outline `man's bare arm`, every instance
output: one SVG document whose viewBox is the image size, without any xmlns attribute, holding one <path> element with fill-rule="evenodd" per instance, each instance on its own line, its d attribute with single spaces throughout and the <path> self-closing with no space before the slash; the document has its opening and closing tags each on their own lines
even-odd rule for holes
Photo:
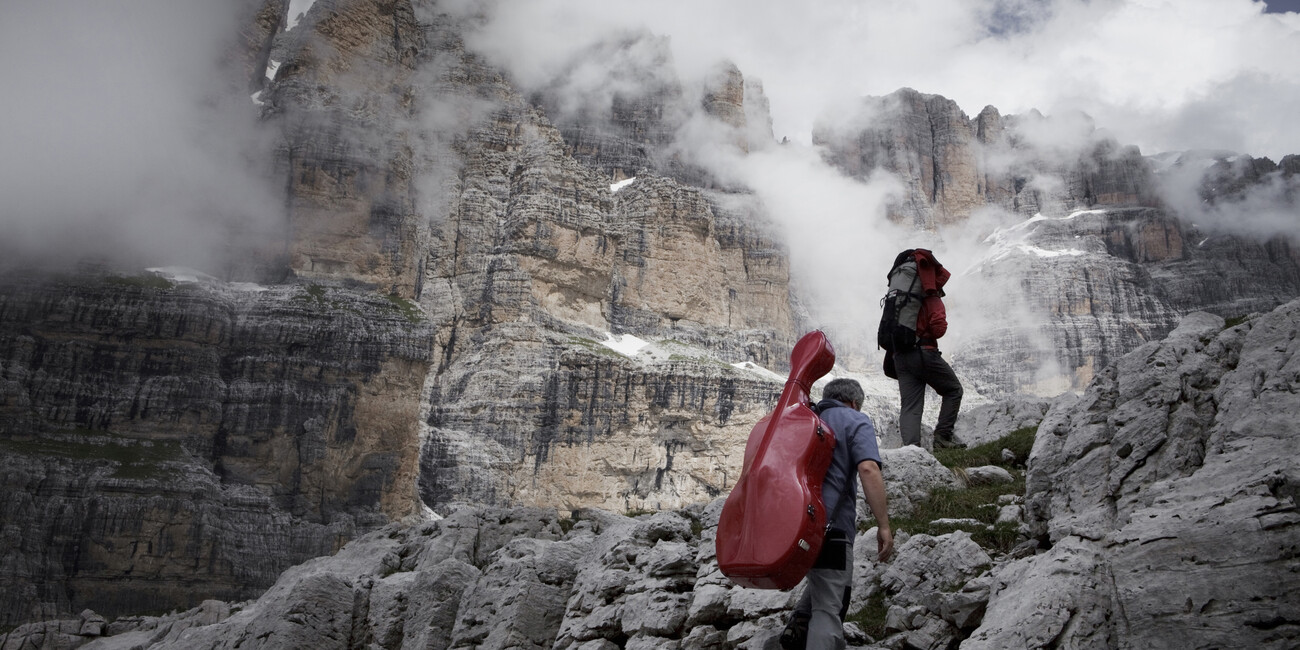
<svg viewBox="0 0 1300 650">
<path fill-rule="evenodd" d="M 887 561 L 893 552 L 893 538 L 888 516 L 887 499 L 883 477 L 880 466 L 873 460 L 866 460 L 858 464 L 858 473 L 866 501 L 878 525 L 878 549 L 880 561 Z"/>
</svg>

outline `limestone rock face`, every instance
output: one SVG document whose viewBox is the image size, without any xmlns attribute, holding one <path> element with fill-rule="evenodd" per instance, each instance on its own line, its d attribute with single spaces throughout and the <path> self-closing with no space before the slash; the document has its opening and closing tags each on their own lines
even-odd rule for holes
<svg viewBox="0 0 1300 650">
<path fill-rule="evenodd" d="M 464 163 L 445 189 L 451 198 L 445 218 L 433 222 L 419 301 L 435 325 L 435 369 L 426 382 L 421 494 L 434 507 L 457 501 L 619 508 L 676 507 L 715 496 L 735 479 L 746 434 L 781 387 L 770 380 L 725 364 L 698 362 L 702 356 L 781 369 L 794 337 L 787 259 L 760 207 L 751 196 L 695 188 L 652 172 L 613 192 L 610 183 L 620 175 L 606 148 L 630 131 L 651 133 L 661 111 L 635 110 L 612 123 L 609 139 L 591 149 L 565 126 L 574 115 L 555 108 L 558 129 L 464 50 L 452 27 L 438 23 L 428 32 L 453 83 L 444 88 L 446 95 L 472 97 L 493 88 L 493 118 L 474 123 L 455 151 Z M 602 345 L 609 337 L 626 334 L 680 346 L 678 354 L 625 356 Z M 622 46 L 660 51 L 652 40 Z M 638 98 L 660 103 L 674 93 Z M 676 84 L 675 78 L 663 77 L 665 90 Z M 616 96 L 612 107 L 630 107 Z M 736 101 L 730 91 L 716 100 Z"/>
<path fill-rule="evenodd" d="M 275 643 L 351 647 L 545 646 L 559 639 L 576 647 L 758 646 L 770 640 L 792 595 L 734 591 L 710 563 L 710 509 L 737 479 L 746 434 L 773 403 L 801 324 L 784 244 L 757 198 L 712 178 L 691 160 L 681 133 L 702 120 L 722 128 L 721 146 L 752 151 L 771 144 L 771 119 L 761 85 L 728 63 L 695 87 L 678 80 L 664 39 L 640 33 L 590 51 L 610 74 L 591 84 L 582 63 L 527 96 L 460 38 L 468 20 L 437 3 L 406 0 L 318 0 L 299 22 L 283 0 L 250 1 L 233 63 L 259 93 L 289 216 L 286 240 L 268 243 L 266 286 L 156 283 L 152 278 L 5 281 L 0 299 L 0 532 L 7 550 L 0 626 L 97 610 L 109 615 L 252 597 L 288 565 L 337 550 L 349 540 L 432 506 L 451 517 L 431 529 L 388 529 L 339 557 L 348 567 L 287 573 L 269 601 L 238 611 L 217 607 L 117 630 L 132 643 L 193 647 Z M 886 119 L 870 129 L 820 132 L 834 162 L 859 178 L 882 165 L 909 188 L 894 217 L 927 228 L 957 223 L 982 205 L 1044 216 L 1000 240 L 984 270 L 1030 292 L 1012 306 L 1051 316 L 1046 335 L 1015 329 L 955 361 L 986 386 L 1055 392 L 1085 383 L 1129 349 L 1164 335 L 1184 312 L 1204 308 L 1228 317 L 1267 309 L 1300 292 L 1294 245 L 1202 235 L 1153 208 L 1074 215 L 1075 207 L 1145 204 L 1150 184 L 1135 152 L 1099 138 L 1081 121 L 1086 147 L 1057 156 L 1036 139 L 1041 116 L 1005 117 L 987 108 L 972 121 L 945 98 L 905 91 L 868 104 Z M 567 537 L 554 516 L 458 514 L 462 503 L 628 511 L 696 507 L 645 525 L 614 515 L 587 515 Z M 940 644 L 973 622 L 975 596 L 948 595 L 911 623 L 916 645 Z M 926 458 L 914 458 L 927 486 L 950 480 Z M 93 639 L 96 622 L 89 617 L 56 633 Z M 1259 180 L 1297 170 L 1290 157 L 1274 170 L 1250 164 Z M 1058 252 L 1050 261 L 1012 261 L 1039 250 Z M 638 339 L 650 345 L 638 353 L 613 349 Z M 894 409 L 873 397 L 873 415 Z"/>
<path fill-rule="evenodd" d="M 566 109 L 546 115 L 460 40 L 464 24 L 436 4 L 403 0 L 320 0 L 298 21 L 286 16 L 289 2 L 252 3 L 234 62 L 254 79 L 266 126 L 283 136 L 275 157 L 290 216 L 286 240 L 261 292 L 214 284 L 128 287 L 97 280 L 32 288 L 15 278 L 0 296 L 0 443 L 5 446 L 4 535 L 20 553 L 3 570 L 15 587 L 5 593 L 3 624 L 74 614 L 88 605 L 107 614 L 190 606 L 205 598 L 250 597 L 293 562 L 332 551 L 358 534 L 433 506 L 443 510 L 458 502 L 602 506 L 615 510 L 672 507 L 713 499 L 735 482 L 747 432 L 774 400 L 782 384 L 761 368 L 783 369 L 796 333 L 785 250 L 753 195 L 687 185 L 685 167 L 662 155 L 688 107 L 728 126 L 743 149 L 754 124 L 771 126 L 760 88 L 726 65 L 707 89 L 681 90 L 662 44 L 647 36 L 626 44 L 660 82 L 652 93 L 612 97 L 600 120 L 574 122 Z M 662 353 L 624 355 L 601 344 L 624 333 L 655 342 Z M 584 140 L 571 129 L 598 125 L 600 138 Z M 612 181 L 643 172 L 633 184 L 614 192 Z"/>
<path fill-rule="evenodd" d="M 1069 115 L 1057 121 L 1074 130 L 1077 142 L 1061 150 L 1042 133 L 1063 128 L 1035 111 L 1023 116 L 1001 116 L 994 107 L 987 107 L 972 120 L 950 99 L 905 88 L 887 96 L 865 98 L 859 115 L 842 123 L 820 123 L 813 133 L 814 143 L 826 147 L 829 162 L 855 178 L 866 179 L 876 168 L 892 173 L 902 181 L 905 195 L 890 209 L 892 218 L 927 230 L 963 222 L 975 209 L 991 204 L 1019 214 L 1056 214 L 1098 205 L 1153 205 L 1157 194 L 1151 171 L 1135 147 L 1122 148 L 1115 141 L 1096 136 L 1090 118 Z"/>
<path fill-rule="evenodd" d="M 974 446 L 996 440 L 1016 430 L 1028 427 L 1036 427 L 1042 420 L 1050 405 L 1050 401 L 1024 396 L 1015 396 L 995 403 L 982 405 L 963 409 L 954 431 L 958 439 L 970 446 Z"/>
<path fill-rule="evenodd" d="M 972 344 L 962 350 L 957 359 L 979 380 L 994 385 L 1051 395 L 1065 388 L 1081 389 L 1106 365 L 1143 343 L 1158 340 L 1171 331 L 1183 314 L 1202 309 L 1228 319 L 1274 308 L 1300 293 L 1300 250 L 1283 236 L 1261 241 L 1242 236 L 1204 233 L 1158 209 L 1131 208 L 1081 211 L 1054 218 L 1041 216 L 994 231 L 987 240 L 993 245 L 985 260 L 970 271 L 1001 290 L 974 297 L 952 296 L 953 309 L 982 309 L 997 316 L 986 322 L 987 331 L 974 333 Z M 1069 384 L 1042 383 L 1044 377 L 1058 377 L 1068 372 Z"/>
<path fill-rule="evenodd" d="M 429 368 L 429 327 L 381 297 L 336 289 L 293 287 L 255 290 L 222 284 L 173 284 L 158 278 L 106 278 L 76 282 L 9 276 L 0 291 L 0 457 L 5 497 L 0 502 L 0 515 L 10 561 L 5 564 L 4 620 L 11 622 L 89 607 L 108 614 L 196 604 L 194 587 L 223 599 L 253 596 L 292 563 L 333 550 L 358 532 L 417 511 L 419 389 Z"/>
<path fill-rule="evenodd" d="M 1297 428 L 1295 388 L 1300 302 L 1292 302 L 1226 330 L 1220 317 L 1204 313 L 1190 315 L 1166 340 L 1141 346 L 1101 373 L 1077 403 L 1052 410 L 1042 424 L 1029 465 L 1025 518 L 1032 532 L 1054 545 L 1048 553 L 1012 563 L 995 576 L 996 587 L 976 647 L 1009 647 L 1043 636 L 1074 645 L 1097 647 L 1177 647 L 1191 645 L 1290 647 L 1299 633 L 1293 613 L 1300 609 L 1290 577 L 1300 533 L 1295 486 L 1300 473 L 1293 450 Z M 1051 594 L 1052 608 L 1041 608 L 1047 571 L 1065 588 Z M 1028 626 L 1023 616 L 1032 601 L 1040 615 Z"/>
<path fill-rule="evenodd" d="M 884 474 L 891 516 L 906 516 L 912 513 L 916 502 L 925 499 L 935 487 L 957 488 L 961 485 L 952 471 L 942 465 L 928 452 L 916 446 L 910 445 L 893 449 L 882 449 L 881 454 L 884 465 Z M 870 517 L 870 511 L 862 501 L 858 507 L 860 517 Z"/>
<path fill-rule="evenodd" d="M 814 131 L 813 142 L 827 147 L 831 163 L 857 178 L 865 178 L 877 167 L 896 174 L 904 180 L 905 194 L 893 214 L 899 219 L 921 227 L 932 227 L 961 220 L 980 202 L 975 137 L 968 120 L 954 101 L 935 95 L 925 95 L 910 89 L 903 89 L 886 97 L 864 99 L 863 114 L 880 126 L 838 132 L 838 127 L 822 125 Z"/>
<path fill-rule="evenodd" d="M 985 393 L 1024 392 L 1048 397 L 1069 389 L 1080 391 L 1103 366 L 1144 342 L 1161 339 L 1185 314 L 1203 309 L 1230 318 L 1274 308 L 1300 294 L 1300 272 L 1294 239 L 1297 192 L 1293 156 L 1276 165 L 1270 160 L 1209 152 L 1162 155 L 1151 159 L 1098 133 L 1091 119 L 1081 114 L 1004 116 L 991 106 L 969 119 L 950 99 L 903 89 L 885 97 L 864 99 L 857 115 L 822 121 L 813 135 L 830 163 L 859 180 L 883 170 L 901 181 L 903 193 L 889 209 L 892 219 L 934 232 L 978 216 L 1002 215 L 1004 226 L 979 234 L 988 248 L 983 259 L 965 273 L 978 276 L 979 290 L 966 295 L 954 290 L 947 300 L 962 341 L 951 347 L 955 361 Z M 960 320 L 962 313 L 982 316 Z"/>
<path fill-rule="evenodd" d="M 561 131 L 573 157 L 618 179 L 634 177 L 646 172 L 666 169 L 667 161 L 661 155 L 687 117 L 683 109 L 684 90 L 673 69 L 672 54 L 666 38 L 639 31 L 614 42 L 597 44 L 574 61 L 568 74 L 561 75 L 539 93 L 540 104 Z"/>
<path fill-rule="evenodd" d="M 566 337 L 536 340 L 490 341 L 480 350 L 463 352 L 463 366 L 445 373 L 446 388 L 435 385 L 437 405 L 428 418 L 429 434 L 422 458 L 421 494 L 432 507 L 455 501 L 522 503 L 574 508 L 593 504 L 616 510 L 672 508 L 724 494 L 737 479 L 749 430 L 779 393 L 782 384 L 729 367 L 668 359 L 647 362 L 623 357 L 589 339 L 575 347 Z"/>
<path fill-rule="evenodd" d="M 246 16 L 241 25 L 238 45 L 231 50 L 230 56 L 234 59 L 240 77 L 247 83 L 248 91 L 253 92 L 263 89 L 266 79 L 265 73 L 274 36 L 283 29 L 288 7 L 288 0 L 252 0 L 243 3 Z"/>
</svg>

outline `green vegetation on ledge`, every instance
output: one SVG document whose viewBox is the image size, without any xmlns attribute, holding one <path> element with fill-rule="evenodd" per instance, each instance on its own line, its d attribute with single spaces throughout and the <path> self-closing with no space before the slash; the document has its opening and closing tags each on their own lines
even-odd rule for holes
<svg viewBox="0 0 1300 650">
<path fill-rule="evenodd" d="M 99 460 L 116 464 L 112 477 L 139 480 L 169 477 L 175 469 L 171 465 L 184 459 L 185 452 L 180 442 L 172 440 L 140 440 L 98 431 L 78 430 L 74 433 L 50 435 L 28 440 L 9 438 L 0 438 L 0 450 L 9 453 L 40 457 L 53 457 L 84 461 Z"/>
<path fill-rule="evenodd" d="M 966 449 L 937 449 L 934 456 L 944 465 L 962 474 L 966 468 L 994 465 L 1007 469 L 1016 480 L 1010 483 L 973 486 L 959 489 L 937 488 L 908 515 L 891 517 L 891 525 L 895 532 L 904 531 L 910 534 L 942 535 L 957 530 L 966 530 L 975 542 L 991 552 L 1002 553 L 1010 551 L 1019 541 L 1019 525 L 1011 523 L 997 524 L 998 498 L 1004 495 L 1023 495 L 1025 491 L 1025 467 L 1037 430 L 1037 425 L 1016 430 L 997 440 Z M 1009 449 L 1014 457 L 1008 461 L 1002 458 L 1002 449 Z M 953 522 L 936 523 L 937 520 L 966 520 Z M 868 519 L 863 530 L 875 524 Z"/>
<path fill-rule="evenodd" d="M 154 289 L 157 290 L 169 290 L 175 287 L 174 283 L 160 276 L 149 274 L 140 274 L 142 275 L 128 276 L 109 275 L 105 278 L 105 282 L 115 285 L 128 287 Z"/>
<path fill-rule="evenodd" d="M 385 297 L 394 307 L 398 311 L 411 323 L 417 323 L 424 319 L 424 315 L 417 305 L 406 299 L 393 294 L 390 294 Z"/>
<path fill-rule="evenodd" d="M 1008 469 L 1024 468 L 1033 445 L 1038 426 L 1033 426 L 1016 430 L 996 440 L 966 449 L 939 449 L 934 452 L 935 457 L 945 466 L 951 468 L 965 468 L 992 465 L 1002 466 Z M 1016 456 L 1013 461 L 1004 461 L 1001 453 L 1004 448 L 1009 450 Z"/>
</svg>

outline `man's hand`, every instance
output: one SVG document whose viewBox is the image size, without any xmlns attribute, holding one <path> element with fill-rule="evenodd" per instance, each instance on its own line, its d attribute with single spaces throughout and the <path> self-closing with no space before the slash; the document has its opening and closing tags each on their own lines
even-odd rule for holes
<svg viewBox="0 0 1300 650">
<path fill-rule="evenodd" d="M 874 460 L 865 460 L 858 464 L 858 473 L 863 488 L 866 501 L 877 523 L 878 552 L 880 561 L 887 561 L 893 552 L 893 537 L 889 522 L 886 491 L 881 469 Z"/>
</svg>

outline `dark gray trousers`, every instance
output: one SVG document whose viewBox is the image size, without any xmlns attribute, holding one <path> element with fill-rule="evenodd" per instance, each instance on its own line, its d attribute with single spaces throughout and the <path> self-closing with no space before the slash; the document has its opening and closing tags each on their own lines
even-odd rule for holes
<svg viewBox="0 0 1300 650">
<path fill-rule="evenodd" d="M 833 547 L 836 552 L 844 554 L 842 568 L 812 568 L 808 574 L 806 587 L 794 610 L 794 616 L 808 619 L 806 650 L 841 650 L 846 647 L 843 631 L 842 616 L 848 605 L 848 590 L 852 583 L 853 565 L 852 545 L 841 543 Z"/>
<path fill-rule="evenodd" d="M 961 384 L 954 372 L 937 349 L 918 348 L 914 350 L 894 356 L 900 390 L 900 432 L 904 445 L 921 445 L 921 421 L 924 408 L 925 390 L 927 386 L 931 387 L 943 398 L 934 433 L 935 439 L 951 439 L 960 407 L 963 391 Z"/>
</svg>

